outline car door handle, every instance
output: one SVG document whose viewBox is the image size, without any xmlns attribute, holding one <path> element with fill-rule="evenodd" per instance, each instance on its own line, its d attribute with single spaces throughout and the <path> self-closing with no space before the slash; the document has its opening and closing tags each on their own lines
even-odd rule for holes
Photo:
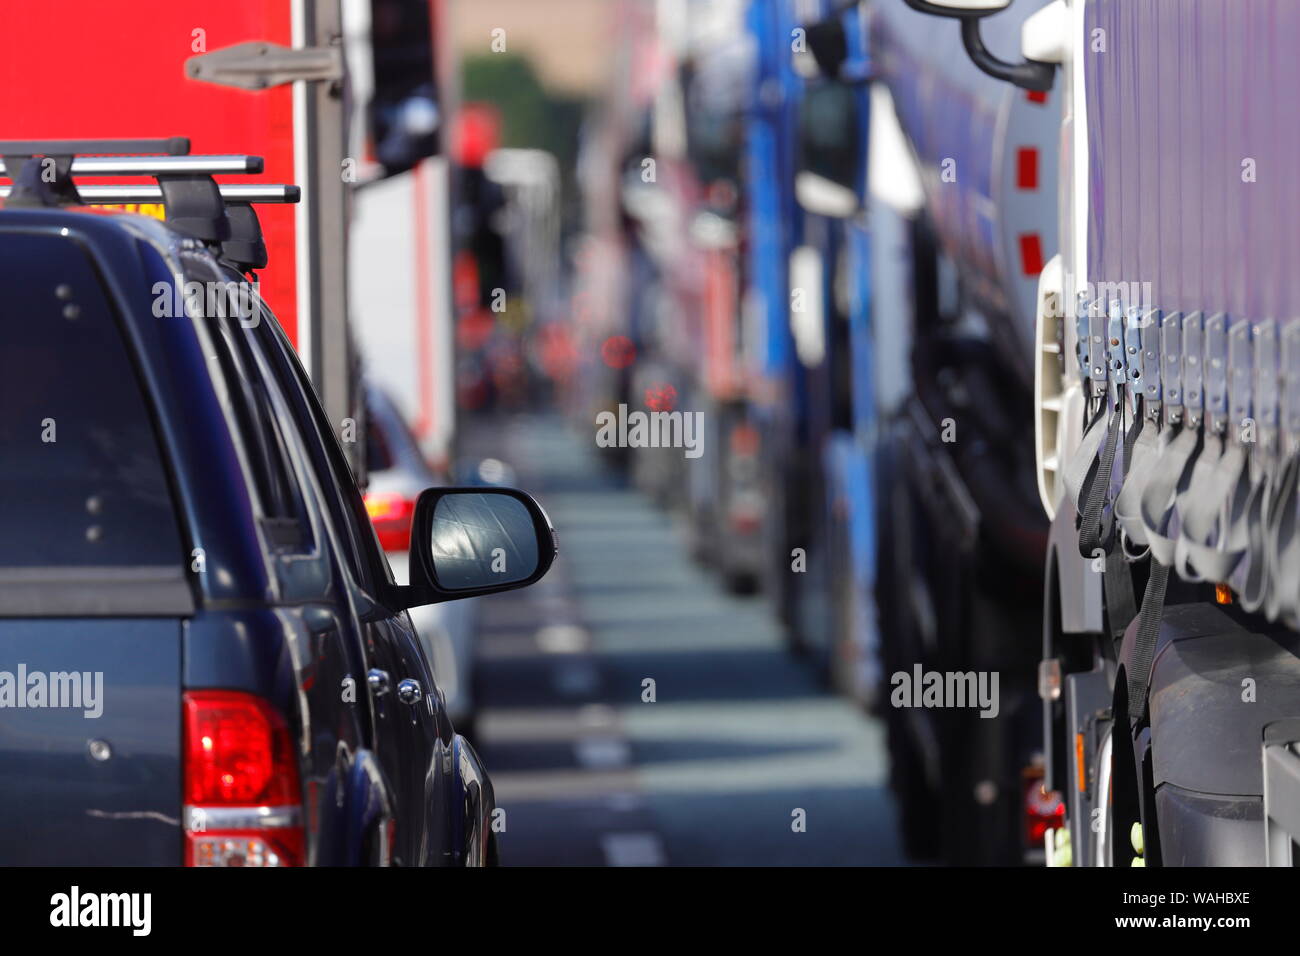
<svg viewBox="0 0 1300 956">
<path fill-rule="evenodd" d="M 390 681 L 389 674 L 385 671 L 378 669 L 370 669 L 367 675 L 367 683 L 372 693 L 376 696 L 382 696 L 388 693 L 390 686 Z"/>
<path fill-rule="evenodd" d="M 410 705 L 414 705 L 420 702 L 423 697 L 423 692 L 419 683 L 415 680 L 407 678 L 398 683 L 397 692 L 398 698 L 404 703 Z"/>
</svg>

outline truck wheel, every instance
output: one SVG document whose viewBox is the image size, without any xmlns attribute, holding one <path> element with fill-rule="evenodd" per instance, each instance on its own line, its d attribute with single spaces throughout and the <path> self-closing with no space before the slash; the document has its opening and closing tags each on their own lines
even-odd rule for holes
<svg viewBox="0 0 1300 956">
<path fill-rule="evenodd" d="M 899 807 L 901 833 L 904 851 L 908 858 L 920 862 L 940 862 L 942 857 L 942 837 L 940 825 L 939 800 L 927 783 L 919 755 L 912 746 L 891 748 L 891 782 Z"/>
<path fill-rule="evenodd" d="M 1023 839 L 1020 812 L 1023 800 L 1022 765 L 1040 721 L 1034 681 L 1042 618 L 1036 600 L 1018 599 L 1016 579 L 1000 580 L 1005 568 L 982 538 L 962 548 L 942 514 L 931 513 L 920 494 L 914 493 L 910 473 L 900 468 L 881 480 L 881 555 L 877 599 L 880 612 L 885 684 L 882 705 L 887 708 L 893 785 L 900 802 L 904 839 L 909 851 L 948 863 L 1013 865 L 1023 862 Z M 998 717 L 981 719 L 977 709 L 893 708 L 889 675 L 901 672 L 910 675 L 918 664 L 924 673 L 999 673 Z"/>
<path fill-rule="evenodd" d="M 766 576 L 762 588 L 770 597 L 775 614 L 782 627 L 787 649 L 796 655 L 804 651 L 795 615 L 798 601 L 796 593 L 801 575 L 792 572 L 792 548 L 799 547 L 793 527 L 794 519 L 793 505 L 787 491 L 793 481 L 790 464 L 774 454 L 776 443 L 768 441 L 764 446 L 773 457 L 765 462 L 766 485 L 765 497 L 768 507 L 763 530 L 764 561 Z"/>
<path fill-rule="evenodd" d="M 940 857 L 940 803 L 928 780 L 920 747 L 908 722 L 908 711 L 891 707 L 888 700 L 890 673 L 911 670 L 907 660 L 922 643 L 906 596 L 913 571 L 911 549 L 912 500 L 900 473 L 890 467 L 887 453 L 882 455 L 878 521 L 880 558 L 877 585 L 881 619 L 882 655 L 886 685 L 882 690 L 890 763 L 890 783 L 897 802 L 904 852 L 916 861 L 934 861 Z"/>
<path fill-rule="evenodd" d="M 1012 596 L 998 593 L 968 565 L 961 584 L 954 637 L 960 642 L 941 651 L 939 671 L 999 673 L 998 715 L 985 719 L 974 709 L 945 712 L 944 732 L 940 738 L 941 774 L 945 789 L 945 862 L 961 865 L 1021 865 L 1025 859 L 1023 805 L 1025 797 L 1024 768 L 1036 734 L 1040 732 L 1041 713 L 1035 691 L 1033 667 L 1012 668 L 1015 656 L 1008 648 L 1018 639 L 1032 651 L 1020 656 L 1033 662 L 1032 646 L 1042 624 L 1038 607 L 1018 608 Z M 949 635 L 940 638 L 942 648 Z"/>
</svg>

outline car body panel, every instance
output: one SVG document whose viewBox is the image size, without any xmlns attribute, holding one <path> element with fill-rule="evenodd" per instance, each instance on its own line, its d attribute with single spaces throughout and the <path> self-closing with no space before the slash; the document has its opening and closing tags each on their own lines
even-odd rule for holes
<svg viewBox="0 0 1300 956">
<path fill-rule="evenodd" d="M 245 690 L 268 700 L 289 724 L 299 759 L 309 863 L 453 864 L 481 856 L 451 842 L 459 828 L 452 727 L 409 615 L 402 607 L 350 473 L 291 345 L 268 310 L 255 322 L 155 313 L 159 288 L 170 296 L 177 276 L 199 281 L 240 281 L 198 245 L 143 217 L 8 209 L 0 213 L 0 235 L 56 236 L 83 249 L 98 271 L 146 395 L 170 482 L 183 543 L 176 570 L 186 601 L 130 616 L 104 610 L 72 614 L 50 602 L 19 618 L 0 588 L 0 670 L 91 671 L 104 673 L 104 713 L 93 720 L 69 709 L 0 710 L 0 851 L 2 862 L 181 864 L 181 693 L 193 689 Z M 283 538 L 268 516 L 258 482 L 266 465 L 236 412 L 240 391 L 248 387 L 284 442 L 278 453 L 293 485 L 295 534 Z M 371 697 L 366 674 L 386 670 L 391 691 Z M 398 700 L 394 691 L 402 680 L 420 685 L 416 703 Z M 236 351 L 239 365 L 220 364 Z"/>
<path fill-rule="evenodd" d="M 180 762 L 181 624 L 172 618 L 0 619 L 0 669 L 9 672 L 26 707 L 8 700 L 0 717 L 0 759 L 6 784 L 0 788 L 0 814 L 8 823 L 0 829 L 0 865 L 64 864 L 103 865 L 175 864 L 180 862 Z M 53 706 L 57 673 L 77 675 L 75 693 L 59 695 L 69 706 Z M 38 689 L 43 692 L 38 705 L 31 704 Z M 41 674 L 43 688 L 33 682 Z"/>
</svg>

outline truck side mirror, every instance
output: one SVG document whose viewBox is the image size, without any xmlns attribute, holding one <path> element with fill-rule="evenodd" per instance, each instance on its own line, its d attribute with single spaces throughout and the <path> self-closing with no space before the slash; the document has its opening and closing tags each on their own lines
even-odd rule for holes
<svg viewBox="0 0 1300 956">
<path fill-rule="evenodd" d="M 939 16 L 956 17 L 982 17 L 1005 9 L 1010 6 L 1011 0 L 907 0 L 909 6 L 921 12 Z"/>
<path fill-rule="evenodd" d="M 370 97 L 365 104 L 368 132 L 375 158 L 384 167 L 384 176 L 392 176 L 412 168 L 425 158 L 438 155 L 448 134 L 444 128 L 443 105 L 438 87 L 439 57 L 432 38 L 431 4 L 417 0 L 370 0 L 369 63 L 372 73 L 359 88 L 369 87 Z"/>
<path fill-rule="evenodd" d="M 1007 81 L 1026 90 L 1045 92 L 1052 87 L 1054 78 L 1054 64 L 1030 59 L 1014 64 L 1004 62 L 993 55 L 985 46 L 980 35 L 979 22 L 982 18 L 1006 9 L 1012 0 L 905 0 L 908 6 L 922 13 L 959 19 L 964 47 L 971 59 L 980 70 L 993 77 Z"/>
<path fill-rule="evenodd" d="M 837 218 L 852 217 L 860 208 L 859 190 L 863 167 L 859 125 L 862 119 L 858 88 L 836 81 L 822 81 L 808 84 L 799 107 L 799 167 L 795 182 L 796 198 L 802 208 L 815 214 Z"/>
<path fill-rule="evenodd" d="M 841 66 L 848 57 L 848 45 L 843 22 L 840 17 L 836 16 L 805 27 L 809 49 L 817 65 L 818 71 L 822 76 L 830 80 L 838 79 Z"/>
</svg>

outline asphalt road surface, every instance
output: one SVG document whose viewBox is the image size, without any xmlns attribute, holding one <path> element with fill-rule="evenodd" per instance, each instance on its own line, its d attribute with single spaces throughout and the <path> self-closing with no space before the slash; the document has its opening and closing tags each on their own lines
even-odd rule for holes
<svg viewBox="0 0 1300 956">
<path fill-rule="evenodd" d="M 821 688 L 806 665 L 786 652 L 776 623 L 761 597 L 730 597 L 707 571 L 691 561 L 671 518 L 635 491 L 622 486 L 596 461 L 594 440 L 553 417 L 519 417 L 474 426 L 465 450 L 470 456 L 503 458 L 518 470 L 518 485 L 537 495 L 558 529 L 560 555 L 547 578 L 530 588 L 484 599 L 475 681 L 481 709 L 475 742 L 492 776 L 506 829 L 499 837 L 504 865 L 795 865 L 902 864 L 882 726 L 856 707 Z M 644 700 L 647 679 L 654 680 L 654 702 Z"/>
</svg>

